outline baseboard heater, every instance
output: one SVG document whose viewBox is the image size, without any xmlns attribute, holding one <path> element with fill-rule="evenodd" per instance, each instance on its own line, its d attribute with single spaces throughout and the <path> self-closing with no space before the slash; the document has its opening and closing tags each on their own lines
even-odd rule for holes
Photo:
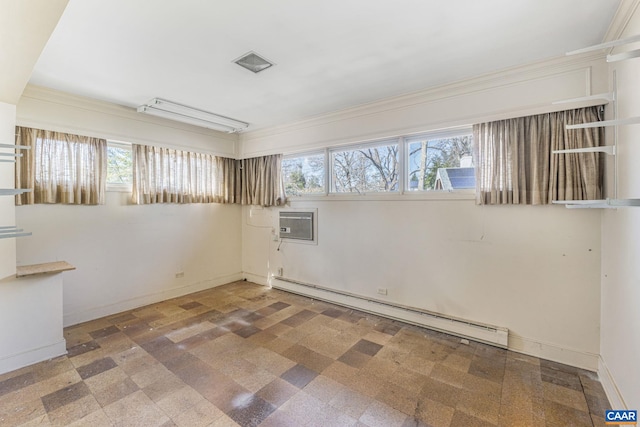
<svg viewBox="0 0 640 427">
<path fill-rule="evenodd" d="M 508 347 L 508 328 L 501 327 L 474 322 L 412 307 L 406 306 L 320 286 L 301 282 L 280 276 L 274 276 L 271 282 L 272 287 L 278 289 L 370 313 L 376 315 L 408 323 L 472 340 L 504 348 Z"/>
</svg>

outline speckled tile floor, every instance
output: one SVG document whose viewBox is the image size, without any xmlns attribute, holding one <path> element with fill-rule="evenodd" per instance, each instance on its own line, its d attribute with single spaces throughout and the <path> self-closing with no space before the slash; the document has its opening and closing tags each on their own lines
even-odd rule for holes
<svg viewBox="0 0 640 427">
<path fill-rule="evenodd" d="M 461 339 L 245 282 L 238 282 L 67 328 L 65 332 L 69 355 L 0 376 L 0 426 L 265 426 L 370 426 L 441 426 L 462 427 L 485 426 L 604 426 L 603 414 L 609 403 L 594 373 L 477 343 L 461 344 Z"/>
</svg>

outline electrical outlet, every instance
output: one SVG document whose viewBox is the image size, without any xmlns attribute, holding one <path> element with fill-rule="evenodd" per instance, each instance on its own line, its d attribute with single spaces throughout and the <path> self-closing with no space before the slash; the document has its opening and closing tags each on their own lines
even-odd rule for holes
<svg viewBox="0 0 640 427">
<path fill-rule="evenodd" d="M 182 271 L 181 272 L 177 272 L 175 275 L 175 278 L 183 278 L 184 276 L 184 272 Z"/>
<path fill-rule="evenodd" d="M 377 291 L 378 294 L 383 295 L 387 295 L 388 293 L 388 292 L 387 288 L 378 288 Z"/>
<path fill-rule="evenodd" d="M 283 275 L 283 268 L 281 267 L 279 268 L 278 268 L 277 272 L 278 276 L 282 277 Z"/>
</svg>

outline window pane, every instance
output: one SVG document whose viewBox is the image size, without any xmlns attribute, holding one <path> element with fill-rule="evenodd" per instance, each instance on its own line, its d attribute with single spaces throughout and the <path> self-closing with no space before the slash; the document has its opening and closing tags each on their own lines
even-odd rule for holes
<svg viewBox="0 0 640 427">
<path fill-rule="evenodd" d="M 472 158 L 472 134 L 467 134 L 453 137 L 433 139 L 411 139 L 407 145 L 408 157 L 407 180 L 407 189 L 411 191 L 440 190 L 450 191 L 475 188 L 475 173 Z"/>
<path fill-rule="evenodd" d="M 332 172 L 332 191 L 339 193 L 353 192 L 358 193 L 398 191 L 398 173 L 399 169 L 398 144 L 381 145 L 331 152 Z"/>
<path fill-rule="evenodd" d="M 107 150 L 107 184 L 132 184 L 132 152 L 131 148 L 125 148 L 118 146 L 108 145 Z"/>
<path fill-rule="evenodd" d="M 296 157 L 284 158 L 282 162 L 282 170 L 285 186 L 286 194 L 290 196 L 297 196 L 307 194 L 325 194 L 324 178 L 325 174 L 325 158 L 324 153 Z"/>
</svg>

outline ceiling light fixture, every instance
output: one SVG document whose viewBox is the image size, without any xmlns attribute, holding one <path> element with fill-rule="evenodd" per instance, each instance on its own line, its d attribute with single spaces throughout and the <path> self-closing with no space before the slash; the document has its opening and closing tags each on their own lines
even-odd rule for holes
<svg viewBox="0 0 640 427">
<path fill-rule="evenodd" d="M 198 126 L 231 133 L 238 133 L 248 128 L 249 123 L 244 122 L 174 102 L 159 98 L 154 98 L 146 103 L 138 107 L 137 111 L 143 113 Z"/>
</svg>

